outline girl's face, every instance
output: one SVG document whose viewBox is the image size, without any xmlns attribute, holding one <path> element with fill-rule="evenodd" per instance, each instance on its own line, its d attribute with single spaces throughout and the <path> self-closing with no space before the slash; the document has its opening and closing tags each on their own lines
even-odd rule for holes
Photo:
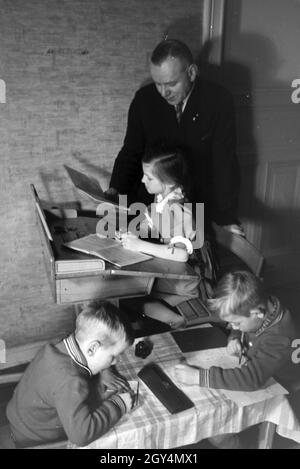
<svg viewBox="0 0 300 469">
<path fill-rule="evenodd" d="M 143 176 L 142 181 L 144 184 L 148 193 L 156 195 L 159 194 L 164 194 L 169 186 L 168 184 L 164 184 L 154 173 L 153 175 L 153 164 L 148 164 L 143 163 L 143 171 L 144 175 Z"/>
</svg>

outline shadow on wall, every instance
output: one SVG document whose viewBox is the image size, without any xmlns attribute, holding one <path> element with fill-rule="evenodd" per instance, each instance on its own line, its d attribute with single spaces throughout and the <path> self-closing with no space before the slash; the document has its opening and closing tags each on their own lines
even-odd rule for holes
<svg viewBox="0 0 300 469">
<path fill-rule="evenodd" d="M 205 43 L 196 60 L 202 77 L 223 85 L 230 90 L 234 97 L 237 119 L 237 134 L 238 148 L 242 149 L 239 155 L 240 166 L 243 170 L 241 174 L 241 179 L 239 216 L 243 220 L 253 221 L 262 225 L 265 233 L 264 237 L 266 244 L 276 246 L 283 245 L 292 250 L 299 251 L 299 243 L 297 238 L 300 228 L 300 219 L 299 210 L 291 206 L 290 195 L 284 193 L 280 195 L 282 202 L 279 208 L 268 205 L 256 197 L 256 175 L 258 160 L 258 151 L 255 136 L 255 121 L 254 116 L 255 106 L 253 90 L 257 87 L 261 88 L 266 87 L 272 89 L 287 89 L 287 84 L 275 79 L 283 62 L 271 40 L 261 35 L 240 33 L 237 43 L 234 47 L 232 56 L 243 57 L 243 61 L 227 60 L 220 66 L 211 63 L 211 58 L 214 54 L 214 48 L 219 47 L 219 40 L 209 41 Z"/>
</svg>

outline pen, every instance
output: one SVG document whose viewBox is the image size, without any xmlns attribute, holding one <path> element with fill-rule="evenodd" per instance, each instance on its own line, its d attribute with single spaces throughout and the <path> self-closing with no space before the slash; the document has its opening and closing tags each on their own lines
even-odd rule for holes
<svg viewBox="0 0 300 469">
<path fill-rule="evenodd" d="M 153 228 L 153 221 L 149 215 L 147 209 L 144 213 L 146 220 L 147 218 L 148 226 L 151 228 Z"/>
<path fill-rule="evenodd" d="M 241 334 L 241 340 L 240 338 L 241 346 L 241 352 L 239 358 L 239 365 L 240 365 L 242 361 L 242 357 L 244 356 L 244 335 L 245 335 L 243 331 Z"/>
<path fill-rule="evenodd" d="M 175 245 L 171 243 L 168 245 L 168 249 L 171 249 L 171 253 L 174 254 L 175 246 Z"/>
</svg>

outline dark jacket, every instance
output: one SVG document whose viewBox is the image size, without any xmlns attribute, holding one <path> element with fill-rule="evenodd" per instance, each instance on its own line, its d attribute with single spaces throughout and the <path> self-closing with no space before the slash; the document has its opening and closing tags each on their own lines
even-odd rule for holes
<svg viewBox="0 0 300 469">
<path fill-rule="evenodd" d="M 128 194 L 131 201 L 136 200 L 150 202 L 145 196 L 146 192 L 141 187 L 142 169 L 141 160 L 146 148 L 159 143 L 164 143 L 168 145 L 176 145 L 185 148 L 192 174 L 194 174 L 192 192 L 190 198 L 191 202 L 204 202 L 206 216 L 221 225 L 235 223 L 238 197 L 238 173 L 235 149 L 236 144 L 234 111 L 231 96 L 225 89 L 220 86 L 201 79 L 197 79 L 182 116 L 178 125 L 174 106 L 169 105 L 159 94 L 154 84 L 149 85 L 138 90 L 129 108 L 127 130 L 123 146 L 116 159 L 113 170 L 110 186 L 116 188 L 119 192 Z"/>
</svg>

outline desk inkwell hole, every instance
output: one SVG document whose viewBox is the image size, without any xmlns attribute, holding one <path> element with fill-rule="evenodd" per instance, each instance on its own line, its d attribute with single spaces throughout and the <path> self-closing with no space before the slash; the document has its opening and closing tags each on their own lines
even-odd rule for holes
<svg viewBox="0 0 300 469">
<path fill-rule="evenodd" d="M 135 356 L 141 358 L 145 359 L 146 358 L 150 355 L 153 349 L 153 344 L 148 340 L 142 340 L 138 342 L 135 347 Z"/>
</svg>

